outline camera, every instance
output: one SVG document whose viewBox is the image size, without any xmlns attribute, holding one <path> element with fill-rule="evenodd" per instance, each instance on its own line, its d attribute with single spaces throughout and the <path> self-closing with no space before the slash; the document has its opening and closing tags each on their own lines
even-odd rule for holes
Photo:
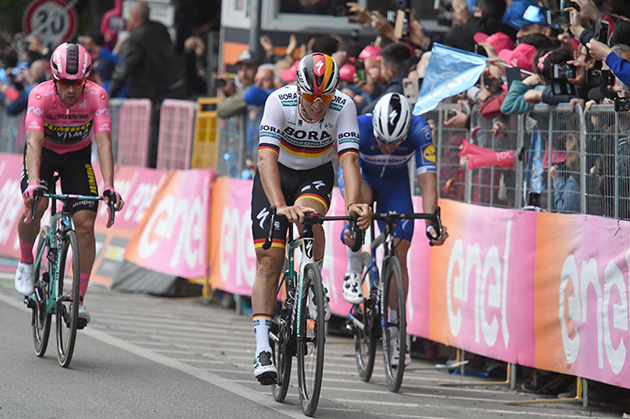
<svg viewBox="0 0 630 419">
<path fill-rule="evenodd" d="M 594 39 L 605 44 L 608 44 L 609 34 L 610 23 L 606 20 L 599 17 L 596 22 Z"/>
<path fill-rule="evenodd" d="M 410 13 L 408 9 L 404 10 L 400 9 L 396 13 L 396 18 L 394 26 L 394 36 L 399 39 L 401 39 L 410 35 L 410 22 L 411 18 L 410 17 Z"/>
<path fill-rule="evenodd" d="M 617 112 L 625 112 L 630 111 L 630 98 L 624 98 L 616 97 L 614 100 L 614 110 Z"/>
<path fill-rule="evenodd" d="M 580 12 L 580 8 L 578 4 L 573 1 L 569 0 L 562 0 L 561 3 L 561 10 L 563 10 L 566 8 L 572 8 L 579 12 Z"/>
<path fill-rule="evenodd" d="M 547 10 L 546 19 L 548 25 L 557 25 L 562 26 L 566 24 L 570 23 L 570 12 L 565 12 L 561 10 L 559 11 L 551 10 Z"/>
<path fill-rule="evenodd" d="M 615 83 L 615 77 L 610 70 L 592 69 L 588 69 L 586 75 L 586 83 L 591 84 L 598 85 L 613 86 Z"/>
<path fill-rule="evenodd" d="M 122 31 L 126 29 L 127 21 L 122 17 L 115 16 L 111 17 L 109 21 L 109 25 L 111 29 L 117 32 Z"/>
<path fill-rule="evenodd" d="M 551 86 L 552 88 L 552 93 L 555 95 L 576 95 L 577 93 L 575 86 L 571 83 L 566 80 L 560 79 L 552 80 Z"/>
<path fill-rule="evenodd" d="M 366 81 L 366 76 L 365 72 L 364 59 L 360 58 L 356 58 L 355 62 L 355 66 L 357 74 L 358 80 L 364 82 Z"/>
<path fill-rule="evenodd" d="M 335 7 L 333 13 L 334 16 L 339 17 L 343 17 L 348 16 L 346 17 L 356 16 L 356 12 L 350 12 L 350 8 L 344 3 L 345 4 L 340 4 Z"/>
<path fill-rule="evenodd" d="M 224 79 L 216 79 L 216 87 L 218 88 L 222 88 L 226 87 L 227 83 Z"/>
<path fill-rule="evenodd" d="M 567 80 L 568 79 L 574 79 L 576 75 L 575 70 L 575 66 L 565 63 L 560 64 L 553 64 L 553 79 Z"/>
<path fill-rule="evenodd" d="M 452 0 L 434 0 L 434 9 L 438 12 L 436 17 L 438 25 L 442 26 L 446 26 L 450 27 L 452 24 L 452 15 L 453 13 Z"/>
</svg>

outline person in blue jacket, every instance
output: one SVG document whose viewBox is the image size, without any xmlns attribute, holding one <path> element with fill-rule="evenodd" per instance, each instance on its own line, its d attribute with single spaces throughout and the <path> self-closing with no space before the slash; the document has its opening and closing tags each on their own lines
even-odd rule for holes
<svg viewBox="0 0 630 419">
<path fill-rule="evenodd" d="M 254 84 L 246 89 L 244 93 L 243 100 L 247 103 L 249 112 L 248 117 L 248 122 L 246 130 L 246 149 L 249 156 L 254 162 L 256 160 L 258 141 L 258 130 L 265 102 L 270 94 L 275 91 L 278 85 L 275 75 L 275 66 L 272 64 L 261 64 L 258 68 L 254 78 Z"/>
</svg>

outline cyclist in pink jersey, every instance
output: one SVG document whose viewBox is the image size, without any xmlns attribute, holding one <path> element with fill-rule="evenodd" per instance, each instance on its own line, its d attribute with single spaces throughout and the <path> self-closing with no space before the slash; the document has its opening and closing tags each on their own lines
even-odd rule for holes
<svg viewBox="0 0 630 419">
<path fill-rule="evenodd" d="M 63 193 L 98 196 L 98 190 L 91 162 L 91 133 L 93 129 L 104 186 L 103 195 L 106 201 L 115 200 L 115 211 L 120 211 L 125 203 L 114 188 L 114 164 L 111 143 L 111 116 L 109 110 L 108 96 L 105 90 L 97 84 L 86 80 L 91 70 L 91 57 L 84 47 L 75 43 L 63 43 L 54 50 L 51 59 L 52 80 L 41 83 L 30 92 L 26 120 L 26 142 L 21 180 L 21 188 L 25 204 L 24 213 L 18 224 L 20 251 L 20 262 L 17 269 L 15 281 L 15 289 L 26 297 L 33 292 L 33 249 L 40 227 L 40 221 L 48 205 L 48 199 L 41 199 L 32 222 L 24 222 L 34 202 L 33 194 L 37 188 L 50 193 L 55 193 L 54 172 L 59 173 Z M 90 317 L 83 304 L 95 256 L 94 224 L 99 201 L 73 201 L 70 205 L 80 249 L 80 283 L 81 304 L 78 316 L 89 323 Z"/>
</svg>

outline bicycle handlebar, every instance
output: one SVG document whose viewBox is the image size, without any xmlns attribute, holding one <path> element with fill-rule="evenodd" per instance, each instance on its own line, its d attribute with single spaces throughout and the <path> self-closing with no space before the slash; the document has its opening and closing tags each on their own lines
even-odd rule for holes
<svg viewBox="0 0 630 419">
<path fill-rule="evenodd" d="M 437 237 L 433 237 L 429 232 L 429 228 L 427 228 L 426 234 L 430 241 L 433 240 L 437 240 L 441 238 L 443 234 L 443 232 L 440 215 L 441 211 L 439 206 L 436 206 L 434 213 L 399 213 L 392 211 L 381 213 L 374 213 L 372 217 L 373 220 L 382 221 L 389 223 L 393 223 L 399 220 L 408 219 L 424 219 L 431 220 L 432 224 L 431 225 L 438 235 Z M 433 245 L 431 241 L 429 245 Z"/>
<path fill-rule="evenodd" d="M 351 236 L 354 232 L 356 235 L 355 243 L 352 247 L 352 251 L 358 251 L 362 246 L 364 232 L 356 226 L 357 217 L 351 216 L 325 216 L 315 213 L 307 213 L 305 216 L 304 225 L 308 225 L 321 224 L 325 221 L 349 221 Z M 275 223 L 277 217 L 282 217 L 286 219 L 286 216 L 277 214 L 277 208 L 273 205 L 269 207 L 269 213 L 265 222 L 266 236 L 266 240 L 262 247 L 264 250 L 268 250 L 271 246 L 273 238 L 273 226 Z"/>
<path fill-rule="evenodd" d="M 34 208 L 37 208 L 39 201 L 42 197 L 47 198 L 57 199 L 62 201 L 70 199 L 89 200 L 93 200 L 97 201 L 104 200 L 104 198 L 100 196 L 89 196 L 73 194 L 56 194 L 44 193 L 41 188 L 36 188 L 33 193 L 34 201 L 33 205 L 29 209 L 26 219 L 24 219 L 25 224 L 30 224 L 35 218 L 35 213 Z M 115 223 L 115 208 L 116 202 L 110 198 L 108 203 L 109 209 L 109 217 L 107 223 L 108 228 Z"/>
</svg>

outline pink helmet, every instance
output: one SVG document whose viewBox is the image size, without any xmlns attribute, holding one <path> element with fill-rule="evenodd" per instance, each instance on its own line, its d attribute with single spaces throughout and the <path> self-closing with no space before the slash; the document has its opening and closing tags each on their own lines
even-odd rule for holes
<svg viewBox="0 0 630 419">
<path fill-rule="evenodd" d="M 74 43 L 68 42 L 60 45 L 53 51 L 50 62 L 52 74 L 55 79 L 82 80 L 86 79 L 90 73 L 92 68 L 92 63 L 89 52 L 81 45 Z"/>
</svg>

